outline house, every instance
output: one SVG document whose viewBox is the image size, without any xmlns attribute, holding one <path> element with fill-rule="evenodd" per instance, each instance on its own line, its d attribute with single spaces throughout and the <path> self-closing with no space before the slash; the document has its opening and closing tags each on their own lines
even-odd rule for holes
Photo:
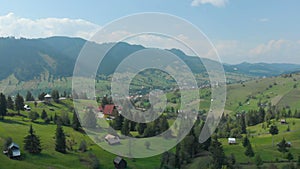
<svg viewBox="0 0 300 169">
<path fill-rule="evenodd" d="M 228 138 L 228 144 L 236 144 L 236 138 Z"/>
<path fill-rule="evenodd" d="M 287 124 L 286 120 L 285 119 L 281 119 L 280 122 L 282 124 Z"/>
<path fill-rule="evenodd" d="M 109 145 L 120 144 L 120 140 L 118 136 L 114 136 L 114 135 L 109 134 L 105 136 L 105 142 L 106 140 Z"/>
<path fill-rule="evenodd" d="M 31 109 L 29 105 L 24 105 L 24 110 L 28 111 L 32 110 Z"/>
<path fill-rule="evenodd" d="M 113 104 L 107 104 L 109 105 L 105 105 L 103 111 L 104 117 L 106 118 L 110 116 L 113 116 L 114 115 L 113 112 L 115 108 L 115 105 Z"/>
<path fill-rule="evenodd" d="M 2 152 L 8 156 L 8 157 L 13 158 L 19 158 L 21 155 L 20 148 L 17 144 L 13 143 L 11 143 L 10 146 L 8 146 L 7 150 L 6 150 Z"/>
<path fill-rule="evenodd" d="M 44 97 L 44 99 L 46 102 L 50 102 L 52 98 L 52 97 L 50 94 L 46 94 Z"/>
<path fill-rule="evenodd" d="M 115 168 L 116 169 L 123 169 L 127 168 L 127 162 L 123 159 L 121 157 L 117 156 L 113 161 Z"/>
</svg>

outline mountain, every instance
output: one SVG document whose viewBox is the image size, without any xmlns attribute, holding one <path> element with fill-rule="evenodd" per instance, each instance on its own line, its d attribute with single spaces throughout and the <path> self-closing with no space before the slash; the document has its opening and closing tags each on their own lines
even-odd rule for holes
<svg viewBox="0 0 300 169">
<path fill-rule="evenodd" d="M 235 65 L 226 65 L 229 67 L 225 67 L 225 71 L 229 72 L 233 72 L 250 75 L 251 76 L 276 76 L 282 74 L 290 73 L 300 71 L 300 66 L 296 64 L 275 63 L 270 63 L 272 64 L 266 63 L 254 63 L 256 64 L 244 62 L 243 63 Z"/>
<path fill-rule="evenodd" d="M 87 41 L 81 38 L 59 37 L 55 37 L 36 39 L 17 39 L 9 37 L 11 38 L 0 38 L 0 65 L 1 69 L 0 74 L 0 80 L 2 80 L 13 74 L 20 81 L 27 81 L 41 78 L 41 74 L 47 73 L 51 78 L 71 77 L 73 72 L 74 66 L 81 49 Z M 288 64 L 270 64 L 260 63 L 256 64 L 244 63 L 233 65 L 224 64 L 224 70 L 227 72 L 243 74 L 253 76 L 272 76 L 294 71 L 300 70 L 300 65 Z M 114 45 L 114 46 L 107 54 L 101 63 L 98 72 L 100 74 L 109 75 L 113 73 L 120 62 L 129 55 L 140 50 L 145 49 L 145 47 L 138 45 L 133 45 L 121 42 Z M 170 49 L 169 51 L 176 55 L 180 58 L 190 67 L 193 72 L 197 74 L 205 72 L 205 68 L 199 58 L 188 56 L 180 50 L 176 49 Z M 112 44 L 94 44 L 101 48 L 105 47 Z M 217 62 L 207 59 L 203 59 L 211 63 L 215 63 Z"/>
</svg>

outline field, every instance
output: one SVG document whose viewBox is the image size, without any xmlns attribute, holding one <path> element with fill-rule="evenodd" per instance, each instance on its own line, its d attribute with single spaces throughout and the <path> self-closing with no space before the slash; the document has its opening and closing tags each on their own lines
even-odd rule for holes
<svg viewBox="0 0 300 169">
<path fill-rule="evenodd" d="M 13 138 L 13 141 L 23 147 L 23 139 L 28 133 L 29 125 L 32 124 L 36 134 L 40 137 L 42 146 L 42 153 L 39 155 L 31 155 L 25 152 L 21 149 L 23 159 L 19 161 L 17 160 L 12 160 L 2 154 L 0 156 L 0 168 L 8 169 L 11 168 L 18 168 L 29 169 L 36 168 L 47 169 L 51 168 L 56 169 L 67 169 L 74 168 L 78 169 L 89 168 L 86 161 L 90 152 L 96 155 L 99 159 L 101 168 L 110 169 L 114 169 L 112 160 L 117 156 L 102 149 L 97 145 L 85 134 L 75 131 L 70 127 L 63 127 L 63 128 L 68 140 L 74 139 L 77 144 L 72 149 L 77 150 L 81 141 L 86 140 L 88 147 L 88 151 L 83 153 L 76 151 L 70 151 L 66 154 L 59 153 L 54 150 L 55 144 L 54 136 L 55 136 L 56 125 L 52 124 L 45 124 L 40 120 L 38 120 L 34 123 L 26 118 L 16 116 L 14 117 L 6 117 L 5 120 L 0 122 L 0 145 L 2 146 L 5 138 L 9 137 Z M 55 111 L 58 115 L 64 111 L 69 112 L 69 116 L 73 117 L 69 110 L 69 106 L 72 102 L 70 100 L 66 100 L 59 104 L 53 103 L 53 106 L 47 106 L 43 103 L 39 103 L 35 109 L 31 102 L 30 104 L 34 111 L 41 112 L 44 108 L 50 117 Z M 125 158 L 127 161 L 130 169 L 138 169 L 142 168 L 147 169 L 151 169 L 159 165 L 160 156 L 150 157 L 152 158 L 138 159 L 129 159 Z M 49 108 L 55 108 L 52 113 Z M 22 112 L 23 115 L 29 112 Z"/>
</svg>

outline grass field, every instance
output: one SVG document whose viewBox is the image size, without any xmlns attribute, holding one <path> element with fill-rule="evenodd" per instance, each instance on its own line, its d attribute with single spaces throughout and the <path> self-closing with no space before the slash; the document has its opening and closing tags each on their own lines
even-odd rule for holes
<svg viewBox="0 0 300 169">
<path fill-rule="evenodd" d="M 288 124 L 282 124 L 281 125 L 279 121 L 274 123 L 278 126 L 279 131 L 279 135 L 274 135 L 274 147 L 272 144 L 272 136 L 273 135 L 269 134 L 268 128 L 264 129 L 262 127 L 262 123 L 255 126 L 248 127 L 247 130 L 251 133 L 249 139 L 252 145 L 254 152 L 260 154 L 263 161 L 270 162 L 275 162 L 277 158 L 277 160 L 288 161 L 285 157 L 286 154 L 284 154 L 278 151 L 276 144 L 280 142 L 284 138 L 293 145 L 288 150 L 293 154 L 295 161 L 300 155 L 300 119 L 288 118 L 287 120 Z M 223 145 L 224 150 L 227 155 L 234 154 L 236 158 L 239 163 L 247 163 L 248 161 L 253 162 L 254 158 L 249 159 L 244 153 L 246 149 L 242 145 L 242 141 L 241 139 L 237 141 L 239 143 L 236 145 L 230 145 L 227 143 L 227 139 L 220 139 Z M 287 132 L 288 125 L 290 126 L 290 130 L 291 131 Z"/>
<path fill-rule="evenodd" d="M 102 149 L 97 145 L 85 134 L 75 131 L 70 127 L 63 127 L 63 128 L 68 140 L 74 139 L 77 144 L 73 148 L 77 150 L 82 139 L 86 141 L 88 146 L 88 151 L 84 153 L 69 150 L 67 154 L 62 154 L 55 151 L 55 141 L 54 137 L 55 135 L 56 125 L 52 124 L 44 124 L 40 119 L 33 123 L 29 119 L 18 116 L 13 117 L 6 117 L 4 121 L 0 121 L 0 145 L 2 146 L 5 138 L 12 137 L 14 142 L 20 145 L 23 159 L 19 161 L 17 160 L 12 160 L 2 154 L 0 156 L 0 168 L 6 169 L 15 168 L 32 169 L 34 168 L 47 169 L 51 168 L 56 169 L 67 169 L 74 168 L 78 169 L 89 168 L 83 159 L 87 159 L 90 152 L 96 155 L 100 161 L 101 168 L 110 169 L 114 169 L 112 161 L 117 156 Z M 40 137 L 42 146 L 42 153 L 39 155 L 32 155 L 23 151 L 23 139 L 28 133 L 30 124 L 32 124 L 36 134 Z M 53 114 L 55 111 L 58 115 L 63 112 L 68 112 L 71 118 L 72 114 L 69 109 L 70 109 L 71 100 L 66 100 L 59 104 L 54 103 L 50 106 L 40 102 L 36 108 L 32 105 L 34 103 L 28 103 L 32 106 L 32 111 L 36 111 L 40 113 L 44 109 L 47 111 L 48 115 Z M 140 159 L 131 159 L 125 158 L 128 163 L 129 169 L 152 169 L 157 167 L 160 162 L 160 156 L 155 156 L 155 157 Z M 49 108 L 54 108 L 54 111 L 49 111 Z M 23 114 L 27 114 L 29 112 L 20 112 Z"/>
</svg>

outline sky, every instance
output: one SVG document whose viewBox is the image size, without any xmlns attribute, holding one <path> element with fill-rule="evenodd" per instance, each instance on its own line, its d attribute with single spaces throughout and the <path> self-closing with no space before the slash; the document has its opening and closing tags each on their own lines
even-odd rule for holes
<svg viewBox="0 0 300 169">
<path fill-rule="evenodd" d="M 246 1 L 236 0 L 155 0 L 148 1 L 144 0 L 122 0 L 98 1 L 94 0 L 86 1 L 75 1 L 59 0 L 45 1 L 31 0 L 25 1 L 9 0 L 0 0 L 0 36 L 5 37 L 10 36 L 30 38 L 37 38 L 55 36 L 62 36 L 79 37 L 88 39 L 94 35 L 97 31 L 118 18 L 138 13 L 149 12 L 158 12 L 170 14 L 184 19 L 193 24 L 205 34 L 216 48 L 222 62 L 232 64 L 247 62 L 255 63 L 259 62 L 276 63 L 300 63 L 300 0 L 282 0 L 272 1 L 250 0 Z M 166 48 L 179 47 L 171 43 L 161 43 L 162 48 Z M 105 37 L 103 41 L 112 41 L 113 37 Z M 155 41 L 152 37 L 151 42 L 160 43 L 160 41 Z M 194 43 L 201 43 L 194 40 Z M 118 32 L 113 35 L 118 36 Z"/>
</svg>

